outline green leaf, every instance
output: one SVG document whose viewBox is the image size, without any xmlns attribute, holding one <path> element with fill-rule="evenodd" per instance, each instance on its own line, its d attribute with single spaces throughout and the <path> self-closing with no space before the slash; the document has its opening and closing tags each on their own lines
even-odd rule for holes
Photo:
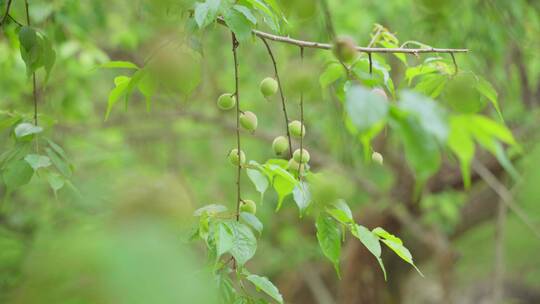
<svg viewBox="0 0 540 304">
<path fill-rule="evenodd" d="M 404 146 L 405 154 L 407 161 L 414 172 L 420 187 L 431 176 L 439 170 L 441 159 L 439 148 L 436 139 L 425 131 L 416 120 L 409 116 L 405 117 L 399 118 L 394 126 Z"/>
<path fill-rule="evenodd" d="M 417 118 L 424 131 L 433 135 L 441 142 L 446 142 L 448 134 L 448 125 L 446 115 L 446 113 L 442 107 L 437 104 L 434 100 L 415 92 L 407 91 L 401 92 L 401 98 L 399 104 L 399 108 Z"/>
<path fill-rule="evenodd" d="M 225 212 L 227 211 L 227 207 L 217 204 L 211 204 L 200 208 L 194 211 L 193 215 L 196 216 L 201 216 L 205 214 L 208 215 L 214 215 Z"/>
<path fill-rule="evenodd" d="M 468 130 L 468 123 L 466 116 L 458 115 L 450 117 L 450 133 L 448 139 L 448 146 L 452 152 L 456 155 L 460 163 L 460 167 L 464 183 L 464 188 L 469 188 L 471 183 L 470 171 L 471 163 L 473 159 L 475 151 L 475 147 L 473 139 Z"/>
<path fill-rule="evenodd" d="M 470 122 L 469 127 L 471 131 L 479 142 L 481 144 L 487 149 L 495 154 L 494 149 L 495 147 L 485 141 L 485 137 L 490 137 L 501 141 L 512 146 L 517 144 L 512 133 L 507 127 L 488 118 L 484 116 L 480 115 L 471 115 L 469 122 Z"/>
<path fill-rule="evenodd" d="M 257 191 L 261 194 L 261 199 L 262 197 L 266 191 L 269 185 L 268 178 L 259 171 L 255 169 L 247 169 L 247 174 L 249 178 L 254 185 Z"/>
<path fill-rule="evenodd" d="M 272 11 L 263 1 L 259 0 L 246 0 L 246 2 L 247 2 L 253 6 L 256 9 L 269 17 L 273 17 L 274 13 Z"/>
<path fill-rule="evenodd" d="M 45 148 L 45 150 L 48 156 L 52 162 L 53 164 L 64 177 L 68 178 L 72 175 L 72 171 L 70 166 L 64 159 L 51 149 L 49 148 Z"/>
<path fill-rule="evenodd" d="M 325 89 L 331 84 L 342 78 L 346 77 L 346 73 L 344 69 L 340 64 L 336 63 L 331 63 L 326 66 L 326 68 L 324 72 L 323 72 L 319 78 L 319 82 L 322 88 Z"/>
<path fill-rule="evenodd" d="M 45 83 L 46 82 L 48 82 L 49 77 L 56 60 L 56 53 L 53 47 L 52 43 L 48 38 L 48 37 L 44 35 L 43 38 L 42 42 L 43 48 L 43 63 L 46 73 Z"/>
<path fill-rule="evenodd" d="M 396 43 L 398 43 L 397 39 L 394 43 L 394 41 L 391 42 L 382 40 L 384 41 L 379 41 L 378 44 L 379 44 L 386 48 L 398 48 L 401 46 Z M 406 55 L 402 53 L 394 53 L 393 55 L 397 58 L 406 66 L 408 65 L 407 58 L 406 60 Z"/>
<path fill-rule="evenodd" d="M 263 229 L 263 225 L 261 221 L 253 214 L 246 212 L 241 212 L 240 215 L 240 220 L 252 228 L 259 233 L 259 236 L 261 234 Z"/>
<path fill-rule="evenodd" d="M 265 165 L 264 167 L 263 165 L 263 169 L 267 171 L 272 171 L 270 167 L 270 169 L 266 169 L 271 165 L 274 165 L 282 168 L 285 169 L 288 167 L 288 161 L 284 159 L 268 159 Z"/>
<path fill-rule="evenodd" d="M 321 213 L 316 220 L 317 236 L 318 241 L 324 255 L 333 263 L 337 273 L 340 274 L 339 268 L 339 264 L 341 248 L 341 230 L 338 223 L 331 217 L 325 214 L 326 213 Z"/>
<path fill-rule="evenodd" d="M 220 294 L 221 297 L 223 301 L 223 303 L 236 303 L 234 302 L 237 297 L 237 293 L 231 280 L 227 275 L 221 275 L 217 277 Z"/>
<path fill-rule="evenodd" d="M 516 182 L 520 179 L 520 175 L 506 154 L 504 150 L 504 149 L 500 143 L 496 143 L 495 152 L 494 154 L 498 161 L 501 165 L 509 174 Z"/>
<path fill-rule="evenodd" d="M 272 183 L 273 187 L 278 194 L 278 202 L 276 210 L 279 210 L 285 197 L 292 193 L 298 182 L 289 172 L 279 165 L 276 165 L 268 163 L 262 166 L 264 173 L 268 176 Z"/>
<path fill-rule="evenodd" d="M 287 22 L 285 17 L 279 8 L 276 2 L 272 0 L 246 0 L 246 2 L 250 4 L 265 16 L 263 20 L 272 30 L 276 32 L 281 33 L 281 21 Z"/>
<path fill-rule="evenodd" d="M 442 92 L 446 85 L 448 81 L 448 77 L 446 75 L 438 74 L 429 74 L 422 78 L 415 87 L 414 90 L 432 98 L 437 98 Z"/>
<path fill-rule="evenodd" d="M 13 190 L 29 183 L 34 173 L 34 171 L 30 165 L 26 161 L 22 160 L 18 160 L 8 164 L 2 174 L 3 180 L 8 190 Z"/>
<path fill-rule="evenodd" d="M 302 216 L 310 204 L 311 202 L 311 194 L 309 189 L 309 185 L 305 182 L 300 182 L 294 187 L 293 192 L 293 198 L 298 207 L 300 211 L 300 215 Z"/>
<path fill-rule="evenodd" d="M 511 174 L 513 178 L 517 179 L 519 175 L 511 163 L 506 156 L 499 141 L 511 145 L 518 145 L 511 132 L 507 127 L 484 116 L 475 114 L 464 114 L 451 116 L 450 123 L 451 131 L 448 141 L 448 145 L 452 152 L 458 157 L 466 188 L 470 186 L 470 166 L 475 153 L 474 139 L 484 148 L 494 155 L 505 169 Z"/>
<path fill-rule="evenodd" d="M 275 14 L 278 15 L 282 16 L 284 18 L 283 14 L 281 9 L 276 1 L 277 0 L 264 0 L 265 3 L 268 4 Z"/>
<path fill-rule="evenodd" d="M 55 194 L 62 188 L 64 187 L 65 183 L 65 179 L 60 175 L 56 173 L 52 172 L 50 172 L 47 176 L 47 180 L 49 184 L 49 185 Z"/>
<path fill-rule="evenodd" d="M 147 112 L 150 112 L 151 108 L 151 100 L 155 93 L 156 89 L 156 84 L 149 73 L 145 73 L 145 74 L 142 78 L 138 83 L 138 88 L 139 90 L 145 97 Z"/>
<path fill-rule="evenodd" d="M 381 258 L 381 247 L 379 239 L 374 233 L 365 227 L 360 225 L 354 224 L 356 225 L 351 226 L 351 231 L 352 235 L 359 239 L 364 246 L 374 255 L 378 262 L 383 272 L 384 277 L 386 281 L 387 276 L 385 268 Z"/>
<path fill-rule="evenodd" d="M 137 70 L 132 76 L 128 84 L 124 94 L 125 98 L 125 102 L 126 108 L 127 109 L 128 102 L 130 97 L 134 90 L 138 87 L 140 82 L 144 77 L 147 74 L 145 69 L 141 70 Z M 147 104 L 147 108 L 148 110 L 148 106 Z"/>
<path fill-rule="evenodd" d="M 352 68 L 352 72 L 360 79 L 365 86 L 370 87 L 385 86 L 393 97 L 395 94 L 395 89 L 389 72 L 391 67 L 385 63 L 383 58 L 376 55 L 374 55 L 372 61 L 371 67 L 372 69 L 372 73 L 370 73 L 370 64 L 368 58 L 362 57 L 353 64 Z"/>
<path fill-rule="evenodd" d="M 239 11 L 235 9 L 228 9 L 223 16 L 224 20 L 227 25 L 235 34 L 237 39 L 242 42 L 247 40 L 251 37 L 252 29 L 251 25 L 252 23 L 244 14 Z"/>
<path fill-rule="evenodd" d="M 22 118 L 17 115 L 13 116 L 9 115 L 11 114 L 5 113 L 8 114 L 4 116 L 2 113 L 2 117 L 0 120 L 0 131 L 4 131 L 3 130 L 12 126 L 16 123 Z M 1 110 L 0 112 L 1 114 Z"/>
<path fill-rule="evenodd" d="M 38 39 L 40 46 L 41 50 L 41 54 L 40 59 L 41 63 L 45 69 L 46 72 L 45 83 L 47 83 L 50 75 L 50 73 L 55 63 L 56 59 L 56 53 L 51 42 L 46 35 L 42 34 L 39 40 Z"/>
<path fill-rule="evenodd" d="M 247 20 L 249 20 L 254 26 L 257 22 L 257 20 L 256 18 L 248 7 L 240 5 L 234 5 L 233 8 L 245 16 Z"/>
<path fill-rule="evenodd" d="M 67 155 L 66 154 L 63 148 L 51 140 L 48 139 L 47 141 L 49 145 L 52 149 L 54 151 L 61 157 L 66 161 L 68 161 Z"/>
<path fill-rule="evenodd" d="M 231 229 L 224 223 L 218 223 L 214 236 L 217 252 L 217 259 L 223 254 L 230 251 L 234 245 L 234 241 Z"/>
<path fill-rule="evenodd" d="M 26 141 L 22 141 L 20 142 L 16 142 L 14 148 L 10 149 L 11 150 L 6 151 L 0 155 L 0 169 L 6 169 L 4 168 L 13 162 L 18 160 L 22 160 L 26 155 L 30 153 L 32 146 L 30 142 Z"/>
<path fill-rule="evenodd" d="M 424 75 L 433 73 L 438 72 L 437 68 L 433 66 L 427 66 L 423 64 L 420 64 L 420 65 L 407 68 L 406 72 L 405 73 L 405 77 L 408 82 L 409 87 L 411 85 L 413 80 L 418 76 L 422 76 Z"/>
<path fill-rule="evenodd" d="M 139 67 L 135 64 L 131 62 L 127 61 L 111 61 L 100 65 L 99 68 L 111 68 L 130 69 L 139 69 Z"/>
<path fill-rule="evenodd" d="M 44 33 L 38 32 L 34 29 L 24 25 L 19 32 L 19 38 L 21 45 L 20 50 L 21 56 L 26 65 L 28 75 L 30 75 L 40 67 L 44 67 L 46 72 L 46 77 L 45 82 L 47 82 L 48 78 L 56 59 L 56 52 L 55 52 L 51 42 Z"/>
<path fill-rule="evenodd" d="M 221 1 L 219 0 L 208 0 L 203 3 L 197 3 L 195 7 L 194 17 L 197 24 L 201 29 L 205 27 L 211 23 L 216 19 Z"/>
<path fill-rule="evenodd" d="M 381 254 L 381 248 L 380 244 L 379 239 L 375 234 L 365 227 L 361 225 L 354 225 L 351 229 L 351 233 L 361 241 L 362 243 L 375 257 L 380 258 Z"/>
<path fill-rule="evenodd" d="M 20 48 L 20 53 L 23 60 L 25 62 L 27 74 L 29 76 L 38 68 L 42 65 L 41 62 L 42 52 L 39 41 L 38 42 L 34 44 L 32 48 L 27 50 L 25 47 Z"/>
<path fill-rule="evenodd" d="M 229 251 L 239 265 L 241 266 L 243 265 L 254 256 L 257 246 L 257 241 L 253 233 L 250 228 L 245 225 L 235 221 L 226 222 L 232 233 L 233 239 L 233 245 Z"/>
<path fill-rule="evenodd" d="M 346 92 L 346 106 L 345 104 L 346 111 L 352 123 L 361 131 L 366 130 L 386 119 L 389 107 L 388 102 L 381 96 L 372 92 L 364 87 L 358 86 L 353 86 Z"/>
<path fill-rule="evenodd" d="M 126 95 L 127 91 L 131 78 L 127 76 L 119 76 L 114 79 L 114 82 L 116 86 L 109 94 L 107 110 L 106 111 L 105 119 L 106 121 L 109 117 L 113 107 L 117 103 L 120 98 L 121 97 Z"/>
<path fill-rule="evenodd" d="M 340 222 L 344 224 L 349 224 L 354 222 L 353 216 L 349 206 L 347 204 L 344 200 L 340 199 L 339 199 L 329 208 L 327 208 L 327 212 L 334 218 Z"/>
<path fill-rule="evenodd" d="M 290 179 L 286 178 L 282 175 L 275 175 L 272 184 L 274 188 L 278 195 L 278 203 L 276 209 L 277 211 L 281 208 L 283 201 L 286 196 L 290 195 L 295 188 L 297 184 L 296 180 L 292 183 Z"/>
<path fill-rule="evenodd" d="M 19 40 L 22 47 L 28 51 L 29 51 L 36 45 L 37 39 L 37 32 L 32 27 L 26 26 L 22 26 L 19 32 Z"/>
<path fill-rule="evenodd" d="M 383 229 L 383 228 L 378 227 L 373 230 L 373 233 L 379 237 L 383 243 L 384 243 L 402 259 L 413 266 L 419 273 L 419 274 L 423 276 L 422 272 L 417 268 L 413 261 L 412 256 L 410 252 L 403 244 L 400 238 L 397 237 Z"/>
<path fill-rule="evenodd" d="M 486 80 L 484 78 L 478 77 L 478 81 L 476 84 L 476 89 L 484 96 L 489 100 L 497 112 L 500 118 L 503 119 L 503 117 L 499 106 L 498 99 L 498 95 L 496 91 L 492 85 Z"/>
<path fill-rule="evenodd" d="M 442 98 L 444 102 L 450 106 L 452 110 L 462 113 L 476 113 L 481 111 L 487 104 L 486 100 L 482 97 L 481 93 L 477 88 L 479 82 L 477 77 L 470 73 L 461 73 L 453 77 L 449 78 L 448 83 L 444 91 Z"/>
<path fill-rule="evenodd" d="M 31 135 L 38 134 L 42 132 L 43 128 L 34 125 L 29 123 L 22 123 L 18 125 L 17 125 L 14 130 L 15 136 L 20 139 L 29 137 Z"/>
<path fill-rule="evenodd" d="M 49 157 L 35 154 L 29 154 L 23 159 L 34 169 L 32 170 L 36 171 L 41 168 L 45 168 L 50 166 L 51 164 Z"/>
<path fill-rule="evenodd" d="M 283 303 L 283 299 L 282 296 L 276 286 L 269 280 L 265 277 L 260 276 L 251 274 L 246 277 L 247 280 L 254 284 L 257 289 L 261 290 L 271 297 L 272 298 L 279 303 Z"/>
</svg>

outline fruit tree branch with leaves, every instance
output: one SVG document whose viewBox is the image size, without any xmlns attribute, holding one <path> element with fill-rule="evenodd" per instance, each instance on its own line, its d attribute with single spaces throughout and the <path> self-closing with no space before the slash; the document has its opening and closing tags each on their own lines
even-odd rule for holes
<svg viewBox="0 0 540 304">
<path fill-rule="evenodd" d="M 331 50 L 334 56 L 327 60 L 318 81 L 324 91 L 333 90 L 344 127 L 351 139 L 362 145 L 363 159 L 366 165 L 385 166 L 383 153 L 375 151 L 373 143 L 377 138 L 385 138 L 388 133 L 396 134 L 406 163 L 414 176 L 414 199 L 421 197 L 429 178 L 440 170 L 443 155 L 458 162 L 465 188 L 470 187 L 474 153 L 478 147 L 492 154 L 509 173 L 515 171 L 506 154 L 506 147 L 520 148 L 513 136 L 501 119 L 497 121 L 485 115 L 457 112 L 453 105 L 459 98 L 443 99 L 443 89 L 448 97 L 465 87 L 475 92 L 501 116 L 497 94 L 489 82 L 471 72 L 458 69 L 455 53 L 468 53 L 468 49 L 434 48 L 423 44 L 418 48 L 405 48 L 394 34 L 382 26 L 377 26 L 367 47 L 357 46 L 354 39 L 336 34 L 327 2 L 320 0 L 330 44 L 291 38 L 285 34 L 286 17 L 276 2 L 259 0 L 235 1 L 207 0 L 198 2 L 186 12 L 187 22 L 183 29 L 188 39 L 180 41 L 167 41 L 154 49 L 141 66 L 128 61 L 113 61 L 103 64 L 102 68 L 122 69 L 125 73 L 116 77 L 108 97 L 105 120 L 111 116 L 116 105 L 123 100 L 127 109 L 131 96 L 138 93 L 144 97 L 149 112 L 159 94 L 179 93 L 187 99 L 199 85 L 197 77 L 202 57 L 187 41 L 198 32 L 216 30 L 210 25 L 219 24 L 230 33 L 234 86 L 217 98 L 217 107 L 223 112 L 235 110 L 235 143 L 227 155 L 227 160 L 236 170 L 236 198 L 234 206 L 215 204 L 207 205 L 193 212 L 197 220 L 191 239 L 205 244 L 210 272 L 217 280 L 223 303 L 284 303 L 284 299 L 276 286 L 265 276 L 252 274 L 246 265 L 256 255 L 258 238 L 262 233 L 264 224 L 257 216 L 257 207 L 270 187 L 276 194 L 275 210 L 280 211 L 286 199 L 292 198 L 303 221 L 313 220 L 321 253 L 332 263 L 338 278 L 341 274 L 342 245 L 347 234 L 357 239 L 375 259 L 385 280 L 389 277 L 382 257 L 383 245 L 422 275 L 415 263 L 412 254 L 399 237 L 381 227 L 369 228 L 357 222 L 349 205 L 337 192 L 327 196 L 326 190 L 340 180 L 320 172 L 310 163 L 311 157 L 305 139 L 310 137 L 304 121 L 305 87 L 299 90 L 299 120 L 293 119 L 290 109 L 293 97 L 287 96 L 271 42 L 281 43 L 300 49 L 301 68 L 305 68 L 304 49 Z M 54 65 L 56 54 L 51 42 L 44 33 L 30 25 L 28 4 L 25 0 L 28 24 L 19 29 L 20 52 L 32 81 L 34 109 L 33 124 L 23 115 L 14 115 L 11 124 L 15 140 L 14 148 L 2 160 L 0 166 L 9 194 L 29 182 L 34 174 L 45 178 L 55 193 L 66 185 L 74 187 L 69 180 L 72 174 L 72 168 L 63 149 L 52 141 L 37 136 L 44 130 L 38 124 L 38 106 L 36 71 L 43 68 L 45 84 Z M 252 160 L 242 147 L 241 130 L 252 136 L 258 132 L 258 116 L 244 108 L 240 98 L 240 69 L 242 54 L 249 55 L 248 40 L 262 40 L 273 69 L 273 75 L 265 78 L 259 84 L 260 98 L 269 102 L 279 94 L 284 131 L 273 139 L 272 148 L 275 157 L 261 161 Z M 405 88 L 397 93 L 385 55 L 393 55 L 405 70 Z M 243 173 L 247 176 L 260 196 L 259 202 L 244 197 L 241 185 Z M 419 58 L 423 54 L 432 56 L 417 65 L 410 65 L 407 54 Z M 2 26 L 9 18 L 10 0 L 2 20 Z M 36 153 L 28 151 L 29 141 L 35 141 Z M 170 61 L 174 55 L 184 60 L 177 64 Z M 299 139 L 299 147 L 295 150 L 293 138 Z M 259 30 L 259 26 L 271 29 L 275 33 Z M 439 54 L 450 54 L 448 60 Z"/>
</svg>

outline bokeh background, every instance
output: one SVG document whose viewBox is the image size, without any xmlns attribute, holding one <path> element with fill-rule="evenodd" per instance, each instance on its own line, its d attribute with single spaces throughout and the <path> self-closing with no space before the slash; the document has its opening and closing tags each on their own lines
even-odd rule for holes
<svg viewBox="0 0 540 304">
<path fill-rule="evenodd" d="M 200 74 L 200 85 L 190 97 L 168 93 L 155 98 L 149 114 L 142 96 L 134 96 L 126 111 L 119 104 L 105 123 L 104 119 L 108 93 L 113 87 L 113 79 L 123 71 L 95 68 L 108 60 L 129 60 L 141 65 L 154 47 L 165 39 L 184 39 L 185 10 L 190 1 L 157 0 L 111 1 L 31 0 L 30 11 L 33 23 L 47 32 L 54 42 L 58 58 L 47 87 L 39 87 L 40 115 L 46 134 L 64 147 L 74 167 L 72 187 L 65 187 L 55 196 L 44 181 L 37 179 L 10 195 L 0 186 L 3 199 L 0 220 L 0 303 L 214 303 L 210 279 L 201 274 L 204 250 L 185 242 L 195 208 L 212 203 L 235 205 L 235 169 L 227 161 L 227 153 L 235 145 L 233 112 L 220 112 L 214 105 L 219 94 L 232 91 L 234 84 L 229 32 L 218 24 L 199 34 L 195 47 L 203 60 L 191 76 Z M 403 238 L 426 277 L 420 277 L 413 269 L 390 255 L 384 257 L 390 278 L 386 283 L 369 253 L 353 240 L 346 240 L 342 261 L 343 273 L 341 281 L 319 251 L 312 218 L 300 218 L 290 197 L 278 214 L 274 212 L 276 196 L 268 192 L 257 212 L 265 226 L 255 259 L 249 267 L 272 278 L 288 303 L 493 303 L 492 294 L 502 292 L 502 303 L 540 303 L 540 148 L 537 131 L 540 126 L 540 2 L 532 0 L 391 0 L 329 0 L 337 33 L 351 35 L 360 45 L 367 45 L 375 24 L 382 24 L 403 41 L 413 40 L 439 47 L 469 48 L 471 53 L 455 55 L 460 69 L 473 71 L 492 82 L 498 93 L 504 118 L 524 150 L 511 156 L 522 178 L 514 181 L 489 155 L 476 155 L 497 180 L 496 186 L 473 173 L 473 187 L 464 191 L 458 166 L 450 161 L 430 180 L 427 192 L 415 207 L 412 219 L 394 207 L 409 200 L 415 182 L 403 161 L 402 149 L 391 136 L 376 145 L 386 158 L 384 167 L 364 164 L 361 145 L 348 135 L 330 93 L 318 86 L 318 79 L 331 52 L 306 50 L 305 64 L 301 68 L 297 48 L 273 43 L 291 117 L 299 117 L 298 96 L 294 86 L 295 77 L 308 74 L 312 82 L 305 96 L 305 118 L 309 132 L 304 141 L 313 155 L 312 169 L 335 176 L 336 183 L 327 191 L 335 191 L 350 203 L 357 219 L 369 227 L 381 226 Z M 274 72 L 263 45 L 258 39 L 240 45 L 240 87 L 243 106 L 259 114 L 259 130 L 253 135 L 242 133 L 243 144 L 250 159 L 262 161 L 272 156 L 271 140 L 283 131 L 279 100 L 264 101 L 257 88 L 260 81 Z M 0 35 L 0 110 L 32 114 L 32 90 L 16 42 L 16 25 L 7 24 Z M 292 37 L 316 41 L 328 41 L 322 13 L 314 0 L 284 0 L 280 2 L 289 20 L 288 32 Z M 396 88 L 405 88 L 404 72 L 388 55 Z M 383 196 L 375 198 L 357 185 L 367 179 Z M 14 0 L 12 16 L 24 21 L 23 1 Z M 243 187 L 247 197 L 259 198 L 254 188 L 244 176 Z M 9 130 L 2 130 L 1 151 L 11 146 Z M 517 208 L 502 208 L 501 194 Z M 482 113 L 496 115 L 488 106 Z M 516 217 L 515 209 L 526 216 Z"/>
</svg>

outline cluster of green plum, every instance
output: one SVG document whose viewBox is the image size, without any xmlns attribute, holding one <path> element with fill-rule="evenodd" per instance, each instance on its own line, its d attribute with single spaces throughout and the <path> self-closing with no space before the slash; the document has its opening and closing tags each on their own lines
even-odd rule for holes
<svg viewBox="0 0 540 304">
<path fill-rule="evenodd" d="M 241 126 L 246 130 L 250 132 L 254 132 L 257 128 L 258 122 L 257 116 L 251 111 L 240 111 L 241 113 L 239 119 Z M 278 89 L 278 84 L 276 80 L 270 77 L 266 77 L 260 84 L 260 90 L 264 97 L 267 98 L 277 93 Z M 225 93 L 220 96 L 217 101 L 217 105 L 219 109 L 226 111 L 234 108 L 236 104 L 236 99 L 235 94 Z"/>
<path fill-rule="evenodd" d="M 310 159 L 310 153 L 305 149 L 296 149 L 288 163 L 288 168 L 291 172 L 303 174 L 306 165 Z M 258 120 L 256 114 L 250 111 L 240 111 L 239 122 L 242 128 L 249 132 L 255 132 L 258 124 Z M 259 88 L 263 96 L 267 99 L 276 94 L 279 88 L 278 82 L 273 77 L 267 77 L 261 81 Z M 273 140 L 272 149 L 277 156 L 285 156 L 289 148 L 289 139 L 285 136 L 278 136 Z M 236 105 L 236 99 L 235 94 L 225 93 L 218 98 L 217 103 L 218 108 L 225 111 L 233 109 Z M 289 133 L 291 137 L 300 138 L 305 136 L 306 130 L 301 121 L 295 120 L 288 124 Z M 230 151 L 228 155 L 228 159 L 231 164 L 236 166 L 245 164 L 246 158 L 244 151 L 235 148 Z M 254 213 L 256 209 L 254 201 L 249 200 L 241 200 L 241 211 Z"/>
</svg>

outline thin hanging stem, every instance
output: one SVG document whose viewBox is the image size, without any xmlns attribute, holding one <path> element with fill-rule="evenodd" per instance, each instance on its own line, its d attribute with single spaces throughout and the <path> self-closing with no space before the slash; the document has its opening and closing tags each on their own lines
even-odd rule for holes
<svg viewBox="0 0 540 304">
<path fill-rule="evenodd" d="M 240 113 L 239 83 L 238 69 L 238 65 L 237 50 L 239 44 L 234 33 L 231 31 L 232 44 L 232 48 L 234 63 L 235 90 L 234 94 L 236 99 L 236 127 L 237 149 L 238 157 L 237 178 L 236 182 L 237 190 L 236 215 L 236 220 L 239 221 L 240 210 L 241 198 L 241 143 L 240 134 L 240 119 L 239 121 Z"/>
<path fill-rule="evenodd" d="M 34 125 L 38 126 L 38 106 L 36 82 L 36 77 L 35 70 L 32 74 L 33 93 L 34 111 Z M 28 0 L 25 0 L 26 21 L 28 26 L 31 26 L 31 22 L 30 18 Z"/>
<path fill-rule="evenodd" d="M 450 53 L 454 66 L 455 70 L 454 68 L 454 75 L 457 75 L 459 71 L 458 65 L 456 60 L 455 57 L 454 53 Z"/>
<path fill-rule="evenodd" d="M 36 126 L 38 126 L 38 98 L 37 93 L 36 74 L 34 70 L 32 73 L 32 90 L 34 109 L 34 113 L 33 118 L 35 127 Z M 28 26 L 31 26 L 31 22 L 30 18 L 28 0 L 25 0 L 26 21 Z M 34 139 L 36 153 L 38 152 L 39 148 L 39 144 L 37 136 L 37 134 Z"/>
<path fill-rule="evenodd" d="M 303 109 L 304 94 L 303 87 L 301 87 L 300 90 L 300 119 L 302 128 L 301 131 L 303 129 L 304 125 L 304 107 Z M 301 174 L 303 155 L 304 157 L 303 144 L 303 136 L 300 136 L 300 164 L 298 167 L 298 176 L 301 181 L 303 180 L 303 175 Z M 304 48 L 300 47 L 301 66 L 301 70 L 303 70 L 304 66 Z"/>
<path fill-rule="evenodd" d="M 275 58 L 271 49 L 268 43 L 265 38 L 260 37 L 261 41 L 262 40 L 265 45 L 274 67 L 274 73 L 276 80 L 277 81 L 281 99 L 283 113 L 284 113 L 285 124 L 286 132 L 289 144 L 289 150 L 290 158 L 292 158 L 292 142 L 288 126 L 289 122 L 288 116 L 286 108 L 286 104 L 284 95 L 281 82 L 279 75 Z"/>
</svg>

